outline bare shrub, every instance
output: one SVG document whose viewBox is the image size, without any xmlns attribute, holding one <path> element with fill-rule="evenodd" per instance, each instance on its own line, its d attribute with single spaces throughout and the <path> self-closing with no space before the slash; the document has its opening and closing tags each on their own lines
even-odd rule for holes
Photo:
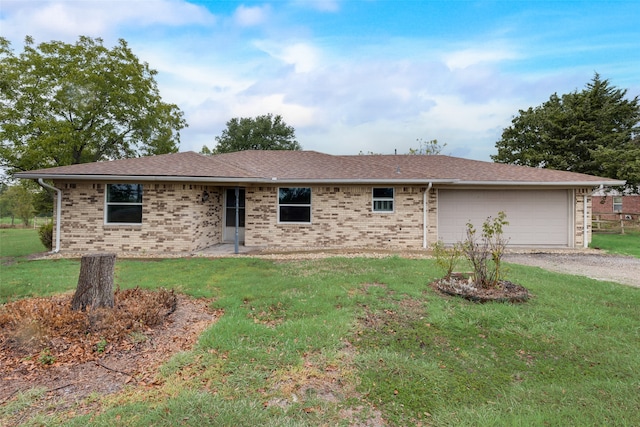
<svg viewBox="0 0 640 427">
<path fill-rule="evenodd" d="M 506 214 L 501 210 L 496 218 L 489 217 L 483 222 L 481 235 L 479 238 L 476 230 L 472 223 L 467 223 L 466 240 L 462 245 L 462 249 L 466 257 L 471 264 L 474 274 L 474 280 L 479 287 L 486 288 L 496 286 L 502 278 L 503 271 L 502 266 L 502 260 L 508 239 L 504 238 L 503 231 L 503 226 L 510 224 L 506 220 Z"/>
<path fill-rule="evenodd" d="M 462 244 L 460 242 L 456 242 L 453 246 L 446 246 L 442 240 L 438 240 L 432 247 L 437 266 L 445 272 L 445 278 L 449 279 L 459 262 L 464 253 Z"/>
</svg>

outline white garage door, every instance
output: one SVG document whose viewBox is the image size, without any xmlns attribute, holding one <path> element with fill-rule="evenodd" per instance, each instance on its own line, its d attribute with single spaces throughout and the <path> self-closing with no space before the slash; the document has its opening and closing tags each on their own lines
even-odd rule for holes
<svg viewBox="0 0 640 427">
<path fill-rule="evenodd" d="M 501 190 L 438 190 L 438 235 L 440 239 L 449 244 L 464 240 L 466 236 L 466 223 L 471 222 L 480 234 L 482 225 L 488 216 L 496 217 L 498 212 L 504 211 L 509 225 L 504 228 L 504 234 L 509 240 L 509 245 L 518 246 L 539 246 L 543 247 L 570 246 L 569 235 L 571 224 L 571 209 L 569 201 L 569 190 L 531 190 L 525 191 Z"/>
</svg>

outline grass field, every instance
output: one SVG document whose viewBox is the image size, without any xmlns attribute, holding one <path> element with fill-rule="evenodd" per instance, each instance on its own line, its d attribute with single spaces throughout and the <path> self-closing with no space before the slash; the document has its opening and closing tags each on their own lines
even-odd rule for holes
<svg viewBox="0 0 640 427">
<path fill-rule="evenodd" d="M 72 406 L 67 412 L 48 413 L 46 394 L 39 389 L 21 393 L 0 406 L 0 423 L 23 416 L 24 425 L 110 426 L 114 424 L 132 426 L 217 425 L 256 426 L 366 425 L 363 420 L 378 413 L 387 425 L 494 426 L 640 425 L 640 351 L 640 289 L 511 264 L 508 279 L 528 287 L 535 296 L 525 304 L 477 304 L 436 294 L 427 284 L 440 275 L 432 260 L 340 258 L 300 261 L 271 261 L 243 257 L 223 259 L 120 260 L 116 266 L 116 283 L 121 287 L 169 287 L 186 294 L 213 299 L 212 305 L 225 311 L 221 319 L 204 332 L 193 350 L 177 354 L 160 369 L 160 386 L 151 389 L 133 387 L 111 397 L 94 396 L 102 410 L 89 416 L 76 416 Z M 33 239 L 33 235 L 12 236 L 3 234 L 2 257 L 13 257 L 2 265 L 1 301 L 74 290 L 79 270 L 78 260 L 26 261 L 24 252 L 4 244 L 5 239 Z M 339 373 L 339 381 L 330 382 Z"/>
<path fill-rule="evenodd" d="M 605 234 L 593 233 L 591 247 L 605 250 L 608 252 L 634 256 L 640 258 L 640 232 L 636 231 L 627 232 L 623 235 L 619 234 Z"/>
</svg>

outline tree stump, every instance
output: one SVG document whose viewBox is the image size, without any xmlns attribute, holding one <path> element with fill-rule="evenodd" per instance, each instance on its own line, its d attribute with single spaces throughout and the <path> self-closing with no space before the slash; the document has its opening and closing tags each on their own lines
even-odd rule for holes
<svg viewBox="0 0 640 427">
<path fill-rule="evenodd" d="M 91 308 L 106 307 L 110 308 L 114 306 L 114 293 L 113 289 L 116 254 L 112 253 L 101 253 L 82 256 L 81 261 L 81 265 L 77 288 L 72 300 L 71 307 L 74 311 L 85 311 L 87 307 Z"/>
</svg>

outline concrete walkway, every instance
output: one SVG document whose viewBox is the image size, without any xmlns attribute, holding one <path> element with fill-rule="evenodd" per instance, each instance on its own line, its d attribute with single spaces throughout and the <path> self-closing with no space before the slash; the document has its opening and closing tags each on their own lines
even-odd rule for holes
<svg viewBox="0 0 640 427">
<path fill-rule="evenodd" d="M 204 256 L 218 257 L 234 255 L 235 253 L 235 245 L 232 243 L 223 243 L 214 245 L 197 252 L 197 255 Z M 238 247 L 238 254 L 257 254 L 261 252 L 261 248 L 257 247 L 251 247 L 240 244 Z"/>
</svg>

